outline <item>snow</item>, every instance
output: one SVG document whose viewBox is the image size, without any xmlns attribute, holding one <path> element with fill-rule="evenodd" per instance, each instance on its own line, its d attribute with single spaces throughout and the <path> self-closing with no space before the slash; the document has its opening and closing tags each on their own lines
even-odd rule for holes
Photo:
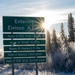
<svg viewBox="0 0 75 75">
<path fill-rule="evenodd" d="M 21 69 L 14 69 L 14 75 L 36 75 L 36 71 L 35 70 L 31 70 Z M 0 75 L 12 75 L 12 69 L 11 65 L 7 65 L 9 64 L 5 65 L 4 65 L 0 67 Z M 40 71 L 38 71 L 38 75 L 75 75 L 75 74 L 69 73 L 65 73 L 63 72 L 57 73 L 44 70 Z"/>
</svg>

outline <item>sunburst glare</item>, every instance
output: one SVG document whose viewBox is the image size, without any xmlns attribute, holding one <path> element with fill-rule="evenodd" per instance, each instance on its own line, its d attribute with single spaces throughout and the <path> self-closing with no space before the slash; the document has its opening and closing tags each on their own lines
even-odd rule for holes
<svg viewBox="0 0 75 75">
<path fill-rule="evenodd" d="M 31 20 L 34 21 L 35 25 L 33 26 L 32 30 L 29 31 L 37 31 L 38 30 L 40 32 L 44 32 L 45 30 L 44 26 L 43 28 L 42 26 L 44 22 L 44 17 L 36 17 L 35 16 L 36 20 Z"/>
<path fill-rule="evenodd" d="M 36 13 L 31 14 L 32 17 L 32 15 L 35 16 L 41 17 L 40 16 L 45 18 L 45 21 L 42 25 L 42 27 L 46 29 L 50 29 L 51 27 L 51 30 L 54 26 L 54 24 L 59 23 L 60 23 L 61 20 L 61 22 L 67 17 L 62 17 L 64 16 L 60 15 L 60 12 L 56 11 L 52 11 L 42 10 L 40 11 L 39 11 Z"/>
</svg>

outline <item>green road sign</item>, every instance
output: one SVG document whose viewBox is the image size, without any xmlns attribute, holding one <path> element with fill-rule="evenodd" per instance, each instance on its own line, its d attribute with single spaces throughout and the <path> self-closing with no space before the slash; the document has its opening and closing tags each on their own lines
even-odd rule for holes
<svg viewBox="0 0 75 75">
<path fill-rule="evenodd" d="M 12 17 L 4 16 L 3 19 L 3 32 L 43 32 L 44 31 L 44 27 L 43 29 L 42 25 L 44 21 L 44 17 Z"/>
<path fill-rule="evenodd" d="M 5 40 L 3 41 L 4 45 L 24 45 L 27 44 L 25 45 L 30 44 L 45 44 L 45 40 L 35 40 L 37 41 L 33 40 Z"/>
<path fill-rule="evenodd" d="M 4 57 L 29 57 L 42 56 L 46 56 L 46 53 L 44 52 L 5 52 L 4 55 Z"/>
<path fill-rule="evenodd" d="M 39 62 L 37 63 L 42 62 L 46 62 L 46 58 L 41 58 L 43 57 L 39 58 L 13 58 L 13 60 L 9 58 L 10 59 L 4 58 L 4 59 L 5 64 L 11 64 L 12 62 L 15 63 L 32 63 Z"/>
<path fill-rule="evenodd" d="M 4 46 L 4 55 L 5 63 L 9 64 L 16 63 L 33 63 L 42 62 L 46 62 L 46 58 L 45 55 L 46 57 L 45 48 L 45 42 L 46 44 L 45 39 L 45 30 L 42 26 L 42 25 L 44 22 L 44 17 L 23 17 L 3 16 L 3 38 L 4 38 L 3 42 Z M 8 34 L 9 33 L 4 33 L 5 32 L 11 32 Z M 29 31 L 29 35 L 28 33 Z M 16 32 L 18 33 L 15 33 Z M 24 33 L 25 32 L 27 33 Z M 34 33 L 31 33 L 32 32 Z M 42 39 L 39 39 L 40 38 Z M 39 45 L 41 46 L 38 46 Z M 33 52 L 34 51 L 36 52 Z M 38 57 L 40 58 L 37 58 Z"/>
<path fill-rule="evenodd" d="M 45 34 L 3 34 L 3 38 L 8 38 L 6 39 L 11 38 L 45 38 Z"/>
<path fill-rule="evenodd" d="M 41 50 L 39 51 L 44 50 L 45 50 L 45 46 L 4 46 L 4 51 L 28 51 L 37 50 Z"/>
</svg>

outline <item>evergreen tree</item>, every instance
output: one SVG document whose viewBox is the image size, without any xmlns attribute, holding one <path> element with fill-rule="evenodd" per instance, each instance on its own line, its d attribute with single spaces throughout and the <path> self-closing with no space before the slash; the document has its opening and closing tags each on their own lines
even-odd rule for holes
<svg viewBox="0 0 75 75">
<path fill-rule="evenodd" d="M 63 39 L 65 42 L 66 38 L 64 32 L 63 23 L 61 23 L 61 27 L 60 34 L 60 38 L 61 42 Z"/>
<path fill-rule="evenodd" d="M 56 35 L 55 29 L 53 29 L 52 38 L 52 42 L 56 42 L 56 38 L 57 40 Z"/>
<path fill-rule="evenodd" d="M 56 50 L 57 50 L 58 44 L 57 43 L 57 39 L 55 29 L 53 29 L 52 38 L 52 47 L 53 51 Z"/>
<path fill-rule="evenodd" d="M 46 50 L 47 54 L 49 54 L 51 49 L 51 42 L 50 37 L 50 33 L 47 29 L 46 32 Z"/>
<path fill-rule="evenodd" d="M 68 27 L 69 37 L 69 41 L 75 42 L 74 41 L 74 25 L 73 27 L 74 23 L 74 20 L 72 16 L 72 14 L 71 12 L 68 16 Z"/>
<path fill-rule="evenodd" d="M 70 70 L 71 71 L 73 67 L 70 57 L 71 53 L 70 47 L 69 47 L 67 39 L 65 35 L 63 27 L 63 23 L 61 23 L 61 27 L 60 36 L 60 48 L 59 48 L 61 53 L 63 62 L 62 63 L 63 66 L 62 66 L 65 71 L 69 71 Z"/>
</svg>

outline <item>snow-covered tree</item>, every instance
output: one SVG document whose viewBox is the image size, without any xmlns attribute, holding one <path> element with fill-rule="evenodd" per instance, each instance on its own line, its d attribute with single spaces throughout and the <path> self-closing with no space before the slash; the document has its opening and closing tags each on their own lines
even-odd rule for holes
<svg viewBox="0 0 75 75">
<path fill-rule="evenodd" d="M 74 20 L 72 16 L 72 14 L 71 12 L 68 16 L 68 26 L 69 38 L 68 40 L 72 42 L 74 42 Z"/>
<path fill-rule="evenodd" d="M 60 36 L 60 50 L 63 55 L 64 59 L 67 57 L 68 53 L 68 42 L 66 37 L 65 36 L 63 25 L 63 23 L 61 23 Z"/>
<path fill-rule="evenodd" d="M 64 32 L 63 23 L 61 23 L 61 27 L 60 34 L 60 38 L 61 42 L 63 40 L 65 40 L 65 36 Z"/>
<path fill-rule="evenodd" d="M 57 42 L 57 38 L 55 29 L 53 29 L 52 38 L 52 49 L 53 51 L 57 50 L 58 45 Z"/>
<path fill-rule="evenodd" d="M 51 49 L 51 44 L 50 33 L 47 29 L 46 31 L 46 50 L 47 54 L 49 54 Z"/>
<path fill-rule="evenodd" d="M 63 67 L 65 71 L 69 71 L 69 72 L 74 70 L 71 68 L 73 68 L 73 64 L 71 63 L 73 63 L 71 58 L 71 54 L 72 50 L 69 46 L 69 44 L 66 37 L 65 36 L 64 30 L 63 27 L 63 23 L 61 23 L 61 27 L 60 36 L 60 49 L 59 47 L 62 57 L 62 61 L 63 59 L 62 65 L 65 67 Z"/>
</svg>

